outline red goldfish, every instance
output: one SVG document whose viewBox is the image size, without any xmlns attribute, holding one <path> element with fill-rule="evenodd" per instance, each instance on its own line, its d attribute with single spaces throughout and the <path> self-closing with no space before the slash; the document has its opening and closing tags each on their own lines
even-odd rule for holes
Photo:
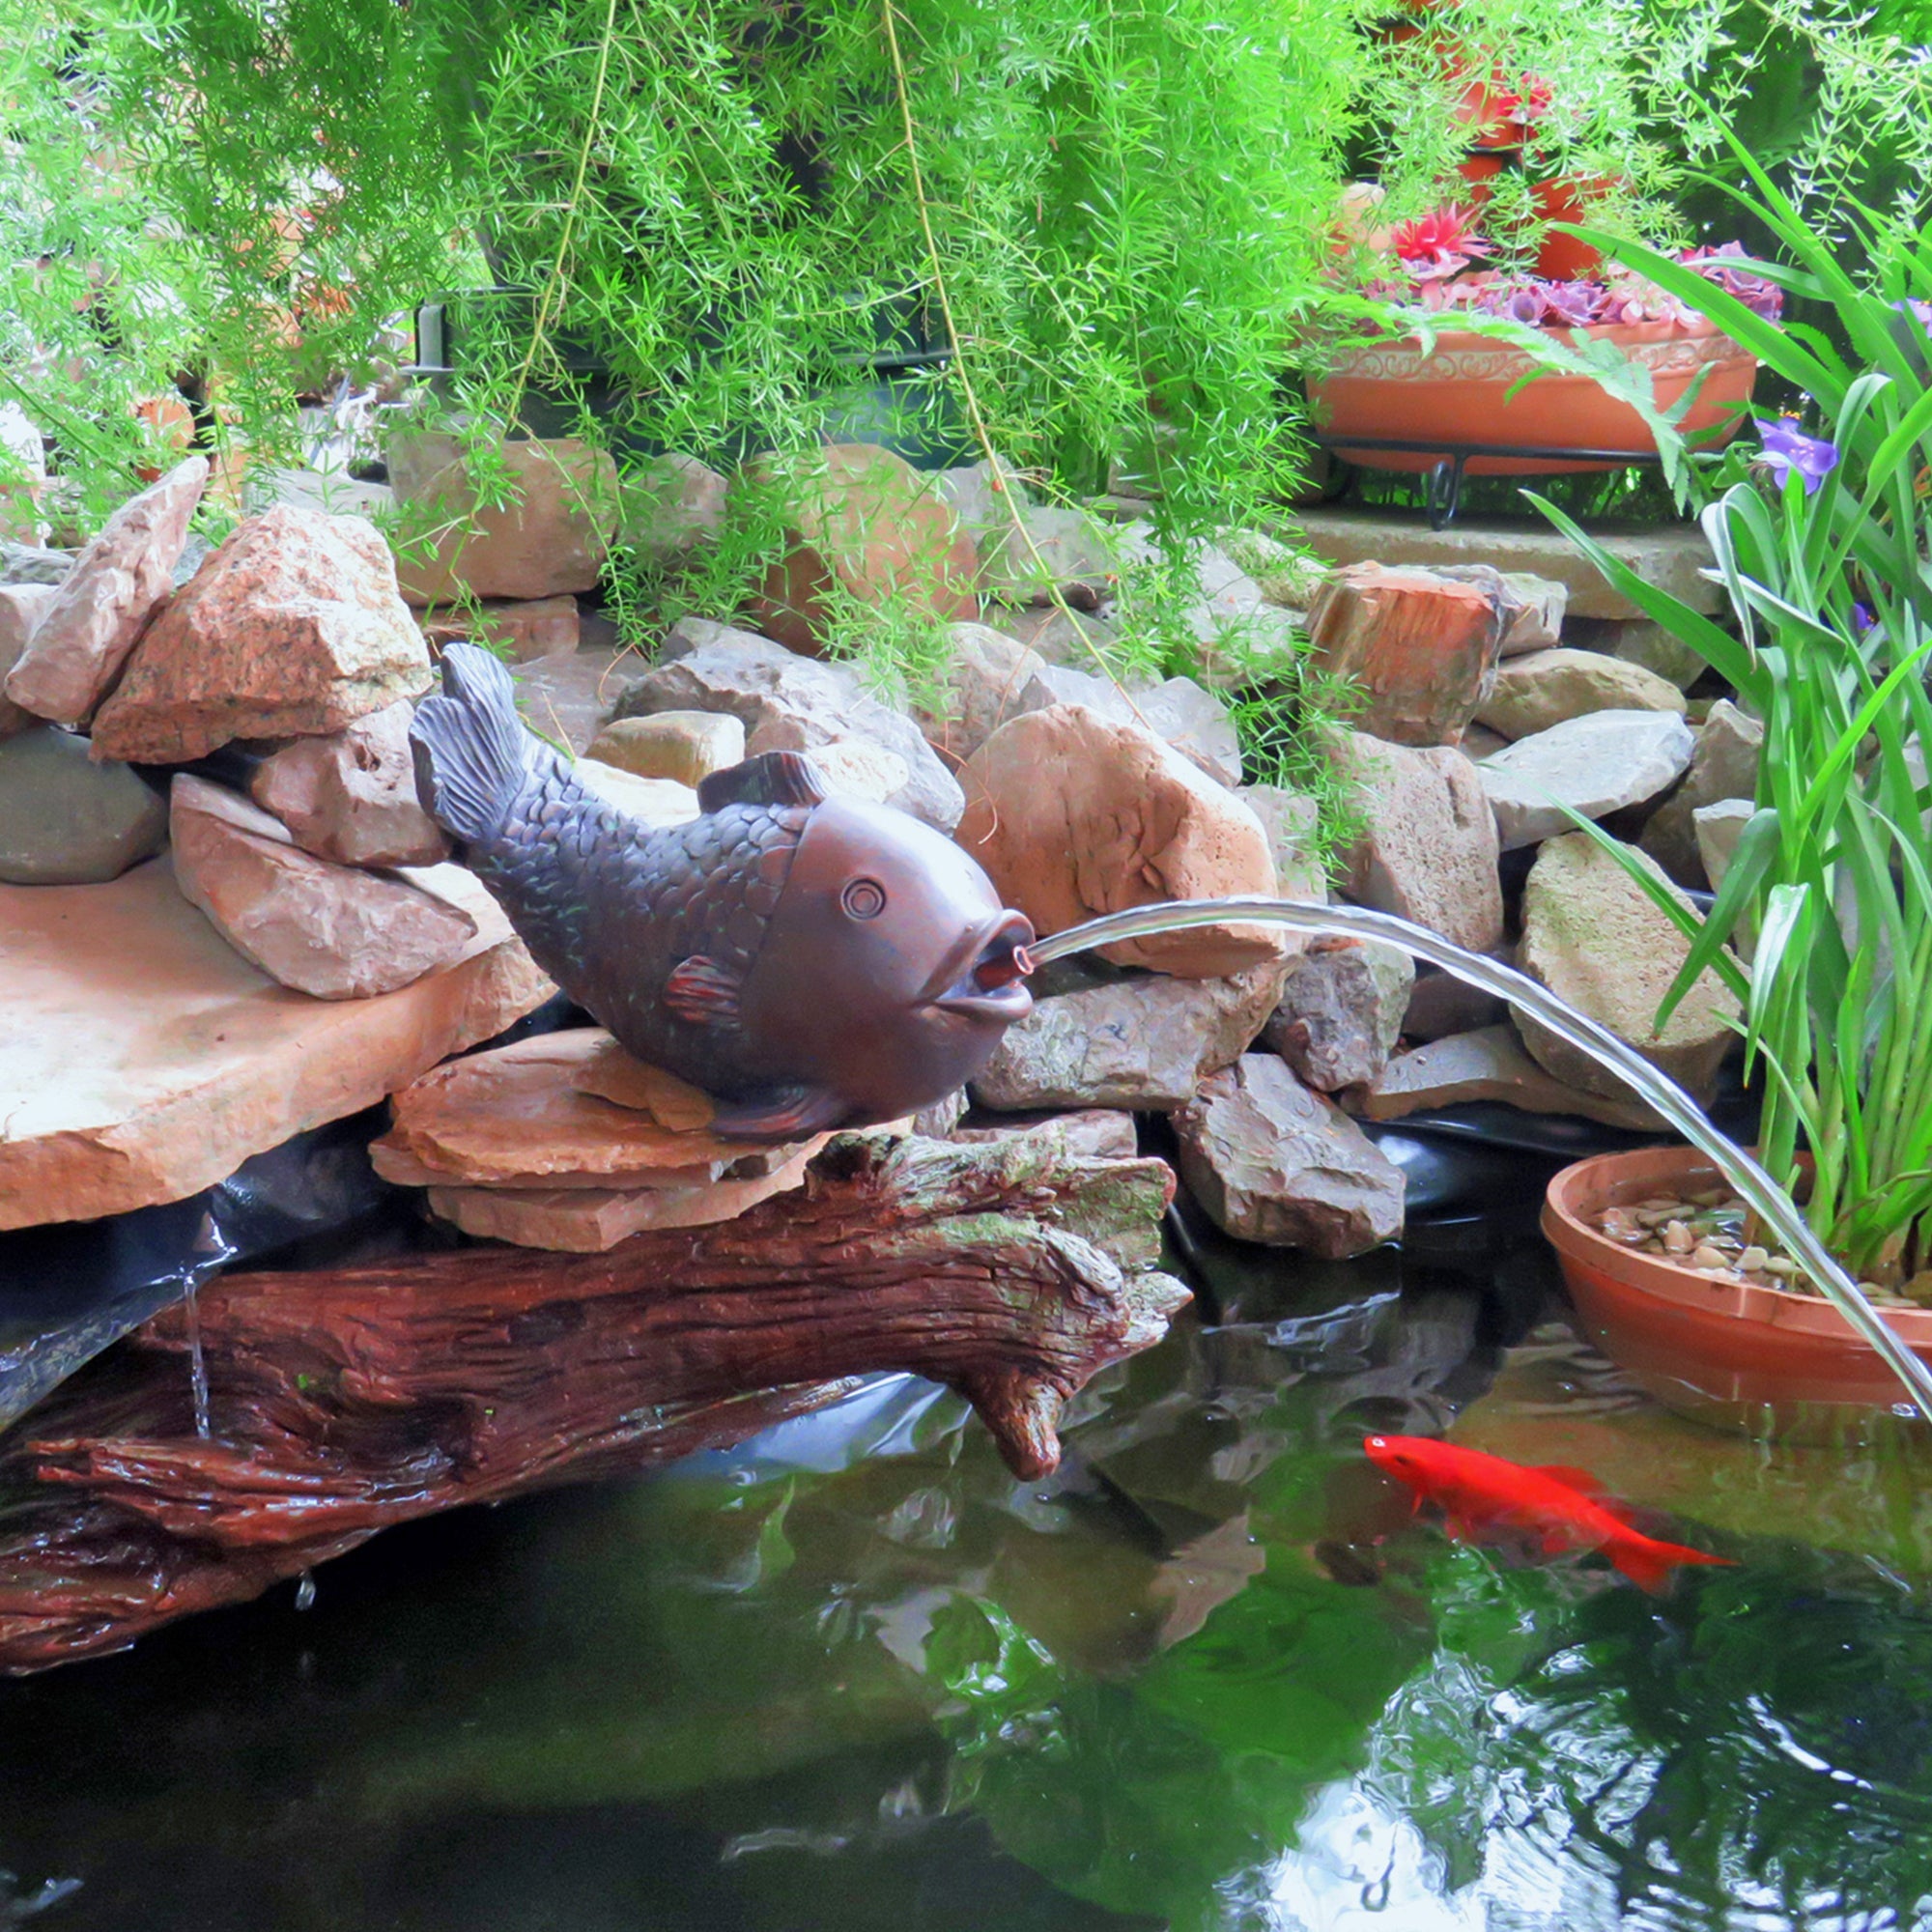
<svg viewBox="0 0 1932 1932">
<path fill-rule="evenodd" d="M 1603 1496 L 1601 1485 L 1584 1470 L 1559 1466 L 1530 1467 L 1423 1436 L 1370 1435 L 1363 1442 L 1370 1461 L 1413 1490 L 1417 1509 L 1426 1499 L 1446 1510 L 1450 1535 L 1468 1540 L 1487 1530 L 1528 1534 L 1548 1555 L 1566 1549 L 1601 1549 L 1620 1572 L 1649 1592 L 1662 1592 L 1677 1565 L 1727 1565 L 1731 1560 L 1644 1535 L 1632 1524 L 1622 1505 Z"/>
</svg>

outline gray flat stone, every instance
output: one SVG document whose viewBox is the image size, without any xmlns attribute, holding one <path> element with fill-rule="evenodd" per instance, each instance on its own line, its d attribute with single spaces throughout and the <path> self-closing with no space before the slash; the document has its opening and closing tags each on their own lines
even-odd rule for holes
<svg viewBox="0 0 1932 1932">
<path fill-rule="evenodd" d="M 1569 586 L 1569 617 L 1639 618 L 1644 614 L 1603 579 L 1589 560 L 1543 519 L 1458 518 L 1443 530 L 1432 532 L 1423 517 L 1318 507 L 1296 513 L 1301 534 L 1315 552 L 1338 566 L 1370 560 L 1435 568 L 1445 564 L 1487 563 L 1505 573 L 1529 573 Z M 1721 608 L 1722 589 L 1698 574 L 1715 563 L 1702 532 L 1693 525 L 1631 526 L 1600 521 L 1589 531 L 1644 580 L 1673 593 L 1693 609 L 1710 613 Z"/>
<path fill-rule="evenodd" d="M 1027 1019 L 1012 1027 L 970 1090 L 977 1106 L 1002 1113 L 1047 1108 L 1128 1108 L 1161 1112 L 1190 1101 L 1204 1076 L 1231 1065 L 1254 1040 L 1278 1003 L 1286 967 L 1275 960 L 1226 979 L 1182 980 L 1160 974 L 1107 979 L 1079 990 L 1040 999 Z"/>
<path fill-rule="evenodd" d="M 1658 860 L 1678 883 L 1694 890 L 1712 884 L 1700 854 L 1693 819 L 1700 810 L 1723 801 L 1749 800 L 1755 795 L 1759 758 L 1765 727 L 1726 699 L 1719 699 L 1696 733 L 1696 748 L 1683 781 L 1650 818 L 1639 839 L 1640 846 Z"/>
<path fill-rule="evenodd" d="M 1528 1055 L 1511 1025 L 1500 1023 L 1442 1037 L 1389 1061 L 1375 1083 L 1347 1096 L 1345 1103 L 1356 1116 L 1377 1122 L 1395 1121 L 1418 1112 L 1481 1101 L 1501 1101 L 1531 1113 L 1569 1115 L 1634 1131 L 1654 1131 L 1663 1126 L 1661 1117 L 1634 1097 L 1619 1099 L 1568 1087 L 1551 1076 Z"/>
<path fill-rule="evenodd" d="M 1690 764 L 1694 747 L 1693 734 L 1683 717 L 1668 712 L 1607 710 L 1577 718 L 1517 742 L 1476 767 L 1494 812 L 1500 847 L 1505 852 L 1575 830 L 1563 805 L 1592 820 L 1659 795 L 1674 783 Z"/>
<path fill-rule="evenodd" d="M 1404 1214 L 1405 1178 L 1344 1113 L 1301 1085 L 1282 1061 L 1271 1055 L 1250 1055 L 1204 1083 L 1199 1098 L 1175 1115 L 1179 1171 L 1215 1225 L 1237 1237 L 1338 1259 L 1362 1253 L 1401 1235 Z"/>
<path fill-rule="evenodd" d="M 0 881 L 17 885 L 84 885 L 111 881 L 161 848 L 167 835 L 166 804 L 127 765 L 91 761 L 86 740 L 51 725 L 36 724 L 0 742 Z"/>
</svg>

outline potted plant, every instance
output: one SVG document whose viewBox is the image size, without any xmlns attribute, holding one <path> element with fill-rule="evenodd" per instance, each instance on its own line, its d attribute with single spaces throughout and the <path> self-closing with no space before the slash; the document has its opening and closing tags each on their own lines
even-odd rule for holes
<svg viewBox="0 0 1932 1932">
<path fill-rule="evenodd" d="M 1404 447 L 1400 440 L 1461 447 L 1510 445 L 1543 452 L 1533 456 L 1472 454 L 1463 467 L 1472 474 L 1552 473 L 1608 468 L 1601 452 L 1643 454 L 1656 450 L 1659 418 L 1700 444 L 1722 440 L 1740 424 L 1754 387 L 1757 355 L 1673 289 L 1625 270 L 1571 281 L 1483 265 L 1498 251 L 1472 209 L 1449 204 L 1389 231 L 1383 275 L 1369 282 L 1368 294 L 1388 304 L 1378 336 L 1339 351 L 1308 384 L 1309 399 L 1330 449 L 1368 467 L 1415 471 L 1433 469 L 1444 459 L 1442 448 Z M 1742 250 L 1684 250 L 1667 264 L 1693 279 L 1715 277 L 1759 321 L 1775 320 L 1782 298 L 1777 286 L 1738 267 Z"/>
<path fill-rule="evenodd" d="M 1756 191 L 1746 206 L 1777 236 L 1795 267 L 1763 271 L 1833 311 L 1832 328 L 1787 330 L 1696 268 L 1621 248 L 1655 282 L 1747 346 L 1815 406 L 1816 421 L 1760 421 L 1755 446 L 1723 460 L 1731 480 L 1703 515 L 1741 636 L 1638 579 L 1550 505 L 1542 506 L 1640 609 L 1702 653 L 1765 724 L 1754 807 L 1708 916 L 1695 914 L 1610 840 L 1629 872 L 1692 941 L 1659 1020 L 1704 970 L 1720 973 L 1744 1004 L 1748 1060 L 1766 1075 L 1759 1159 L 1804 1205 L 1809 1225 L 1913 1349 L 1932 1358 L 1932 867 L 1926 753 L 1932 746 L 1932 584 L 1926 571 L 1928 465 L 1932 465 L 1932 261 L 1907 224 L 1865 224 L 1873 274 L 1861 282 L 1742 151 Z M 1698 1157 L 1682 1148 L 1581 1162 L 1551 1183 L 1544 1218 L 1586 1329 L 1664 1401 L 1698 1413 L 1786 1424 L 1895 1401 L 1889 1374 L 1747 1224 L 1690 1252 L 1657 1254 L 1659 1201 L 1698 1197 L 1712 1184 Z"/>
</svg>

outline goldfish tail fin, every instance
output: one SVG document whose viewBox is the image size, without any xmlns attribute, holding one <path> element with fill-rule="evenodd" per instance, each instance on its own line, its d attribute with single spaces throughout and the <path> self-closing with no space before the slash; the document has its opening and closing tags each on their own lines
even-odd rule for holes
<svg viewBox="0 0 1932 1932">
<path fill-rule="evenodd" d="M 524 780 L 530 738 L 516 710 L 513 683 L 506 668 L 494 655 L 476 646 L 459 641 L 445 646 L 441 661 L 443 691 L 419 706 L 410 731 L 418 795 L 424 810 L 452 837 L 467 845 L 482 842 L 499 827 Z"/>
<path fill-rule="evenodd" d="M 1605 1547 L 1605 1551 L 1618 1570 L 1649 1594 L 1660 1595 L 1666 1591 L 1677 1567 L 1686 1565 L 1733 1566 L 1734 1560 L 1683 1546 L 1633 1533 Z"/>
</svg>

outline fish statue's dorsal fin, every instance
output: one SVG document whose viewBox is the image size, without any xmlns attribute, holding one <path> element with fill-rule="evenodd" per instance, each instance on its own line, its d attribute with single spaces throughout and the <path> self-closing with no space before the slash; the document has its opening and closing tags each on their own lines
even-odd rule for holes
<svg viewBox="0 0 1932 1932">
<path fill-rule="evenodd" d="M 829 795 L 821 775 L 807 755 L 790 750 L 762 753 L 738 764 L 706 775 L 696 787 L 700 811 L 708 813 L 732 805 L 789 806 L 809 808 L 824 802 Z"/>
</svg>

